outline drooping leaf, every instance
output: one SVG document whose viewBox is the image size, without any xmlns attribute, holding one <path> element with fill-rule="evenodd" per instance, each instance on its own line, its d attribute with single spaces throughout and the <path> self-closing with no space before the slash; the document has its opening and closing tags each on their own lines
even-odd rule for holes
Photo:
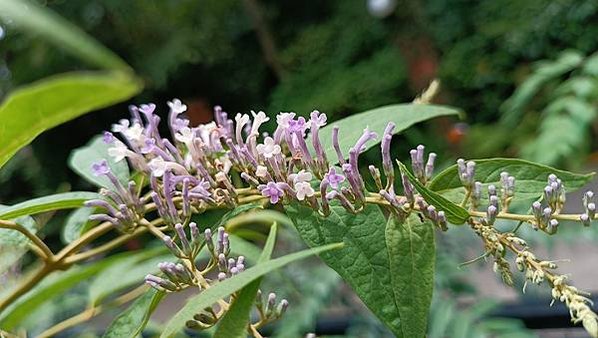
<svg viewBox="0 0 598 338">
<path fill-rule="evenodd" d="M 157 265 L 162 262 L 172 260 L 172 255 L 166 254 L 167 250 L 162 246 L 153 249 L 140 251 L 116 262 L 100 272 L 92 281 L 88 290 L 90 306 L 98 305 L 102 300 L 110 295 L 136 284 L 142 284 L 145 276 L 149 273 L 158 273 Z"/>
<path fill-rule="evenodd" d="M 237 275 L 218 283 L 197 295 L 189 299 L 185 306 L 176 313 L 166 325 L 166 326 L 160 337 L 171 337 L 179 330 L 184 327 L 186 321 L 192 318 L 194 314 L 215 303 L 228 295 L 241 289 L 262 276 L 295 261 L 319 254 L 329 250 L 341 248 L 342 243 L 333 244 L 294 253 L 256 265 Z"/>
<path fill-rule="evenodd" d="M 33 199 L 19 203 L 1 210 L 0 213 L 0 219 L 10 219 L 26 215 L 31 215 L 48 211 L 58 210 L 82 207 L 84 202 L 91 199 L 102 198 L 99 194 L 91 192 L 65 192 Z"/>
<path fill-rule="evenodd" d="M 287 214 L 291 219 L 302 238 L 311 248 L 332 243 L 344 243 L 343 249 L 322 253 L 321 258 L 347 282 L 370 310 L 398 337 L 403 337 L 398 304 L 400 300 L 395 297 L 387 244 L 385 237 L 386 220 L 382 212 L 377 206 L 369 204 L 358 214 L 349 213 L 335 201 L 330 206 L 331 213 L 328 217 L 324 217 L 309 207 L 299 204 L 291 204 L 285 208 Z"/>
<path fill-rule="evenodd" d="M 571 192 L 580 188 L 590 181 L 594 174 L 576 174 L 520 159 L 500 158 L 493 159 L 488 159 L 474 160 L 476 164 L 475 173 L 475 179 L 483 184 L 484 188 L 491 184 L 500 187 L 500 173 L 504 171 L 515 177 L 516 181 L 515 186 L 515 195 L 512 203 L 528 203 L 539 198 L 542 194 L 543 190 L 547 183 L 547 177 L 551 174 L 555 174 L 563 181 L 566 191 Z M 465 190 L 462 186 L 458 176 L 457 166 L 453 165 L 439 173 L 430 183 L 429 188 L 435 191 L 451 201 L 458 203 L 465 197 Z"/>
<path fill-rule="evenodd" d="M 72 242 L 77 239 L 94 225 L 98 223 L 97 221 L 90 221 L 89 218 L 96 210 L 96 208 L 88 207 L 84 207 L 75 210 L 70 213 L 66 220 L 66 222 L 61 232 L 61 238 L 63 242 L 67 244 Z"/>
<path fill-rule="evenodd" d="M 0 274 L 1 274 L 14 264 L 28 251 L 28 245 L 30 241 L 26 236 L 15 230 L 11 229 L 0 229 L 0 257 L 3 257 L 0 261 Z M 30 232 L 34 234 L 38 231 L 38 225 L 32 217 L 28 216 L 24 216 L 11 220 L 25 228 Z M 0 206 L 0 213 L 7 208 L 6 206 Z"/>
<path fill-rule="evenodd" d="M 0 127 L 0 166 L 4 165 L 19 149 L 28 144 L 40 134 L 46 130 L 91 111 L 103 108 L 126 99 L 139 92 L 142 86 L 135 77 L 123 73 L 109 72 L 79 72 L 54 76 L 22 87 L 12 92 L 0 106 L 0 119 L 2 123 Z"/>
<path fill-rule="evenodd" d="M 435 253 L 434 226 L 428 221 L 422 223 L 417 215 L 412 214 L 403 221 L 393 216 L 389 218 L 386 228 L 386 241 L 389 254 L 391 278 L 395 297 L 399 310 L 403 337 L 424 337 L 426 332 L 429 308 L 431 303 L 434 284 L 434 271 Z"/>
<path fill-rule="evenodd" d="M 448 221 L 453 224 L 458 225 L 463 224 L 469 217 L 469 213 L 465 209 L 428 188 L 421 184 L 405 166 L 401 162 L 397 161 L 397 162 L 402 173 L 406 175 L 410 181 L 428 204 L 432 205 L 438 209 L 436 210 L 441 210 L 445 212 Z"/>
<path fill-rule="evenodd" d="M 114 189 L 109 179 L 104 176 L 98 176 L 94 175 L 91 169 L 93 164 L 101 160 L 106 160 L 112 172 L 125 187 L 130 178 L 128 164 L 124 161 L 115 162 L 112 157 L 108 155 L 108 150 L 109 146 L 102 140 L 101 135 L 94 138 L 86 145 L 73 151 L 68 162 L 70 168 L 91 183 L 103 188 Z"/>
<path fill-rule="evenodd" d="M 257 293 L 263 277 L 260 277 L 242 289 L 223 318 L 222 318 L 214 335 L 214 338 L 247 338 L 247 327 L 249 324 L 249 317 L 256 298 Z M 275 222 L 271 227 L 270 233 L 257 264 L 269 261 L 273 251 L 276 238 L 277 227 Z"/>
<path fill-rule="evenodd" d="M 166 294 L 151 287 L 145 294 L 138 298 L 124 311 L 117 316 L 103 334 L 102 338 L 134 338 L 139 336 L 145 327 L 151 315 L 165 295 Z"/>
<path fill-rule="evenodd" d="M 52 42 L 57 46 L 92 64 L 108 69 L 130 70 L 129 66 L 117 56 L 79 28 L 65 20 L 50 10 L 42 7 L 36 3 L 28 0 L 2 0 L 0 3 L 0 19 L 3 19 L 13 25 L 37 35 L 40 35 Z"/>
<path fill-rule="evenodd" d="M 58 297 L 68 291 L 75 285 L 83 281 L 88 279 L 103 269 L 126 256 L 128 254 L 121 254 L 109 257 L 97 262 L 87 265 L 73 267 L 66 271 L 58 271 L 53 273 L 30 291 L 13 303 L 5 310 L 0 315 L 0 327 L 6 330 L 12 330 L 18 327 L 23 320 L 26 320 L 31 313 L 31 309 L 35 309 L 42 304 Z"/>
<path fill-rule="evenodd" d="M 435 105 L 407 104 L 397 104 L 381 107 L 357 114 L 348 117 L 330 124 L 320 130 L 320 138 L 328 159 L 336 161 L 337 156 L 332 143 L 332 130 L 335 125 L 339 127 L 339 141 L 340 147 L 347 159 L 348 151 L 352 147 L 362 134 L 365 127 L 368 126 L 370 130 L 381 136 L 388 122 L 394 122 L 396 126 L 394 131 L 395 135 L 415 124 L 435 117 L 453 115 L 457 115 L 461 112 L 455 108 Z M 377 143 L 371 142 L 366 145 L 366 150 L 372 147 Z"/>
</svg>

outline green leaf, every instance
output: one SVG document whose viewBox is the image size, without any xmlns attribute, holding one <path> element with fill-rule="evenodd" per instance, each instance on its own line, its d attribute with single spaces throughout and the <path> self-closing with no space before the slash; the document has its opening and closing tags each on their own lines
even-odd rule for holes
<svg viewBox="0 0 598 338">
<path fill-rule="evenodd" d="M 122 254 L 107 258 L 89 265 L 79 266 L 74 267 L 65 272 L 55 272 L 48 277 L 30 291 L 8 307 L 0 316 L 0 327 L 6 330 L 13 330 L 32 313 L 32 309 L 36 309 L 42 304 L 69 291 L 72 287 L 81 282 L 88 279 L 114 262 L 127 256 Z"/>
<path fill-rule="evenodd" d="M 192 318 L 194 314 L 207 307 L 211 306 L 219 300 L 241 289 L 262 276 L 297 260 L 303 259 L 329 250 L 341 248 L 342 244 L 336 243 L 291 254 L 259 264 L 237 275 L 218 283 L 206 290 L 195 296 L 190 298 L 183 308 L 177 312 L 171 320 L 166 325 L 166 326 L 160 337 L 171 337 L 179 330 L 184 327 L 186 321 Z"/>
<path fill-rule="evenodd" d="M 165 293 L 152 288 L 150 288 L 145 294 L 138 298 L 124 311 L 117 316 L 106 330 L 102 337 L 105 338 L 134 338 L 139 336 L 145 327 L 151 315 L 165 295 Z"/>
<path fill-rule="evenodd" d="M 549 82 L 578 67 L 583 62 L 584 58 L 578 51 L 569 50 L 561 53 L 558 59 L 554 61 L 544 61 L 538 64 L 533 74 L 520 85 L 512 96 L 505 102 L 501 108 L 503 112 L 501 119 L 502 124 L 512 127 L 518 123 L 523 113 L 525 107 L 542 88 L 542 86 Z"/>
<path fill-rule="evenodd" d="M 24 234 L 12 229 L 0 229 L 0 255 L 2 258 L 0 261 L 0 275 L 21 258 L 28 250 L 28 245 L 30 241 Z M 24 216 L 11 220 L 22 226 L 34 234 L 38 231 L 39 225 L 32 217 L 27 216 Z M 4 206 L 0 206 L 0 213 L 8 207 Z"/>
<path fill-rule="evenodd" d="M 456 225 L 463 224 L 469 217 L 469 212 L 459 205 L 454 203 L 461 203 L 459 202 L 453 202 L 445 198 L 439 194 L 427 188 L 416 179 L 413 175 L 401 162 L 397 161 L 397 162 L 402 173 L 406 175 L 410 181 L 428 204 L 432 205 L 438 209 L 444 211 L 449 222 Z"/>
<path fill-rule="evenodd" d="M 557 175 L 563 182 L 567 192 L 572 192 L 582 187 L 592 179 L 594 173 L 586 174 L 577 174 L 524 160 L 519 159 L 499 158 L 475 160 L 476 165 L 475 179 L 481 182 L 486 189 L 488 185 L 492 184 L 498 187 L 500 186 L 500 173 L 505 171 L 516 178 L 515 195 L 512 203 L 520 202 L 528 204 L 542 196 L 543 190 L 547 183 L 547 179 L 548 175 L 553 174 Z M 458 203 L 462 200 L 465 195 L 465 191 L 458 177 L 457 165 L 453 165 L 439 173 L 430 183 L 429 188 L 435 191 L 453 202 Z"/>
<path fill-rule="evenodd" d="M 99 273 L 93 280 L 90 285 L 88 290 L 89 296 L 89 302 L 91 306 L 95 306 L 108 296 L 136 284 L 141 284 L 148 273 L 156 273 L 160 270 L 156 267 L 159 263 L 173 259 L 171 254 L 164 254 L 168 251 L 162 246 L 159 247 L 149 250 L 144 250 L 131 255 L 114 263 Z"/>
<path fill-rule="evenodd" d="M 386 240 L 390 263 L 390 273 L 394 295 L 398 305 L 403 335 L 405 337 L 424 337 L 426 332 L 428 315 L 433 293 L 434 281 L 435 248 L 434 233 L 434 226 L 428 221 L 422 222 L 416 214 L 412 213 L 404 222 L 393 216 L 389 218 L 386 228 Z"/>
<path fill-rule="evenodd" d="M 101 136 L 97 136 L 90 141 L 86 146 L 77 149 L 73 151 L 69 159 L 68 164 L 71 169 L 91 183 L 104 188 L 110 189 L 114 188 L 109 179 L 104 176 L 99 176 L 94 175 L 91 169 L 93 164 L 101 160 L 106 160 L 112 172 L 125 187 L 130 178 L 128 165 L 126 161 L 115 162 L 112 157 L 108 155 L 108 150 L 109 146 L 103 141 Z"/>
<path fill-rule="evenodd" d="M 220 322 L 217 330 L 214 335 L 214 338 L 247 338 L 247 328 L 249 324 L 249 317 L 256 298 L 257 293 L 263 277 L 261 277 L 252 282 L 241 290 L 229 309 Z M 270 233 L 258 262 L 258 264 L 269 261 L 273 251 L 276 238 L 277 227 L 275 222 L 271 227 Z"/>
<path fill-rule="evenodd" d="M 0 219 L 10 219 L 26 215 L 31 215 L 48 211 L 67 209 L 82 207 L 84 202 L 91 199 L 102 198 L 99 194 L 91 192 L 65 192 L 33 199 L 5 208 L 0 211 Z"/>
<path fill-rule="evenodd" d="M 90 221 L 89 217 L 96 212 L 96 208 L 88 207 L 84 207 L 75 210 L 70 213 L 63 228 L 61 232 L 61 238 L 64 243 L 70 243 L 79 238 L 83 234 L 96 224 L 99 222 L 95 221 Z"/>
<path fill-rule="evenodd" d="M 303 240 L 311 247 L 317 247 L 325 244 L 343 242 L 345 246 L 339 250 L 323 253 L 321 257 L 327 265 L 334 269 L 353 289 L 369 309 L 399 337 L 403 337 L 398 304 L 400 300 L 396 299 L 393 289 L 389 253 L 385 236 L 385 227 L 387 222 L 380 208 L 374 205 L 367 204 L 359 214 L 350 214 L 334 200 L 330 207 L 331 213 L 328 217 L 324 217 L 310 207 L 295 203 L 285 207 L 287 215 L 291 218 Z"/>
<path fill-rule="evenodd" d="M 13 91 L 6 99 L 0 107 L 0 120 L 2 124 L 0 128 L 0 167 L 6 163 L 18 150 L 29 143 L 44 131 L 91 111 L 100 109 L 129 98 L 140 91 L 142 87 L 138 79 L 134 77 L 123 73 L 107 72 L 80 72 L 59 75 L 36 82 Z"/>
<path fill-rule="evenodd" d="M 26 0 L 2 0 L 0 3 L 0 17 L 11 24 L 35 34 L 40 35 L 52 42 L 57 46 L 64 49 L 74 55 L 94 65 L 108 69 L 130 70 L 130 67 L 121 59 L 107 48 L 103 46 L 79 28 L 59 16 L 50 10 L 42 7 L 34 2 Z"/>
<path fill-rule="evenodd" d="M 435 117 L 453 115 L 459 115 L 460 111 L 454 108 L 435 105 L 409 104 L 397 104 L 377 108 L 347 117 L 328 125 L 320 130 L 320 138 L 327 157 L 330 160 L 337 161 L 337 156 L 332 143 L 332 130 L 335 125 L 339 127 L 339 141 L 340 147 L 344 153 L 345 158 L 347 158 L 349 149 L 354 146 L 355 143 L 363 133 L 363 129 L 368 126 L 370 130 L 381 136 L 388 122 L 394 122 L 396 126 L 393 134 L 399 133 L 415 124 Z M 366 145 L 366 150 L 372 147 L 378 143 L 371 142 Z"/>
</svg>

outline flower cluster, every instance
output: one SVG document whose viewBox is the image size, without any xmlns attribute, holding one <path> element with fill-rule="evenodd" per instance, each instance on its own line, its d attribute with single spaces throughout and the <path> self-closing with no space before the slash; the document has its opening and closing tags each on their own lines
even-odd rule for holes
<svg viewBox="0 0 598 338">
<path fill-rule="evenodd" d="M 279 113 L 276 117 L 277 127 L 272 135 L 260 134 L 259 128 L 270 119 L 263 113 L 238 114 L 232 119 L 219 107 L 214 108 L 214 122 L 194 127 L 182 115 L 187 107 L 176 99 L 168 103 L 170 109 L 168 125 L 172 140 L 161 136 L 158 126 L 161 118 L 155 113 L 156 107 L 153 103 L 130 108 L 132 118 L 113 125 L 112 132 L 104 132 L 104 141 L 109 145 L 108 154 L 117 162 L 127 159 L 134 169 L 148 177 L 150 192 L 140 198 L 134 182 L 124 189 L 105 161 L 94 164 L 94 174 L 109 177 L 115 188 L 115 192 L 104 192 L 107 200 L 87 202 L 91 206 L 102 207 L 107 212 L 93 217 L 114 223 L 122 231 L 132 231 L 147 213 L 155 209 L 166 224 L 172 225 L 188 221 L 191 215 L 213 206 L 236 206 L 243 198 L 233 184 L 229 171 L 234 168 L 246 184 L 274 204 L 293 201 L 304 202 L 325 215 L 330 212 L 330 204 L 334 199 L 347 210 L 354 213 L 360 211 L 369 196 L 359 169 L 359 156 L 366 148 L 367 143 L 376 139 L 378 135 L 367 128 L 345 156 L 339 142 L 339 127 L 333 127 L 332 140 L 337 158 L 335 163 L 329 161 L 320 140 L 320 131 L 327 123 L 326 115 L 314 110 L 307 119 L 290 112 Z M 379 196 L 388 202 L 395 213 L 404 214 L 404 208 L 414 205 L 413 187 L 406 177 L 401 177 L 406 197 L 397 197 L 394 187 L 394 170 L 390 154 L 390 144 L 395 124 L 389 123 L 382 136 L 383 171 L 387 182 L 382 184 L 380 169 L 370 165 L 370 171 L 379 189 Z M 424 164 L 424 145 L 412 150 L 412 168 L 418 179 L 424 184 L 432 178 L 436 154 L 430 153 Z M 446 229 L 446 219 L 442 211 L 438 212 L 426 205 L 422 212 L 439 226 Z"/>
<path fill-rule="evenodd" d="M 148 179 L 150 192 L 143 194 L 132 181 L 125 188 L 112 173 L 106 161 L 94 164 L 93 171 L 97 176 L 106 176 L 114 186 L 114 191 L 101 191 L 107 200 L 88 201 L 88 205 L 105 209 L 105 213 L 92 217 L 113 223 L 121 231 L 130 231 L 140 225 L 149 226 L 144 214 L 157 212 L 159 222 L 176 233 L 177 244 L 170 236 L 163 236 L 164 242 L 181 263 L 162 263 L 159 267 L 163 276 L 147 275 L 146 282 L 157 289 L 168 291 L 178 291 L 190 285 L 205 287 L 245 271 L 244 257 L 231 258 L 228 236 L 221 227 L 215 241 L 209 228 L 201 237 L 195 224 L 190 222 L 191 216 L 212 207 L 231 207 L 262 199 L 274 204 L 296 202 L 306 204 L 324 216 L 330 214 L 333 201 L 351 213 L 358 213 L 368 203 L 382 204 L 395 216 L 403 218 L 415 211 L 442 230 L 448 229 L 447 215 L 435 205 L 430 205 L 417 191 L 432 180 L 436 153 L 426 154 L 423 144 L 410 151 L 412 172 L 418 182 L 411 182 L 406 173 L 401 172 L 402 196 L 396 193 L 395 171 L 390 153 L 394 124 L 388 123 L 381 137 L 382 170 L 373 165 L 367 166 L 378 192 L 367 191 L 359 166 L 359 156 L 378 135 L 367 128 L 351 148 L 341 149 L 339 139 L 340 129 L 336 126 L 331 128 L 331 139 L 336 159 L 330 161 L 320 139 L 321 130 L 327 123 L 326 115 L 314 110 L 307 118 L 285 111 L 276 116 L 276 128 L 272 134 L 260 133 L 260 127 L 271 119 L 263 112 L 239 113 L 232 118 L 218 106 L 214 110 L 214 122 L 193 127 L 182 115 L 187 107 L 176 99 L 169 103 L 168 127 L 172 138 L 161 137 L 158 127 L 160 119 L 154 112 L 157 106 L 150 104 L 130 108 L 132 118 L 113 125 L 112 132 L 104 132 L 104 140 L 109 146 L 108 152 L 114 161 L 127 160 L 135 170 Z M 487 203 L 483 192 L 484 184 L 475 180 L 476 162 L 459 159 L 456 164 L 458 176 L 466 193 L 461 205 L 469 209 L 470 216 L 467 221 L 484 242 L 487 255 L 493 256 L 495 269 L 507 284 L 512 284 L 513 278 L 505 253 L 507 249 L 518 254 L 516 263 L 530 281 L 540 283 L 547 274 L 555 295 L 572 309 L 572 320 L 585 322 L 589 316 L 595 316 L 571 286 L 558 284 L 558 276 L 548 271 L 553 268 L 531 256 L 524 241 L 512 233 L 502 233 L 493 226 L 499 217 L 513 218 L 508 209 L 516 194 L 516 178 L 502 171 L 498 185 L 487 185 Z M 514 215 L 520 220 L 549 233 L 556 231 L 565 199 L 565 189 L 561 180 L 554 175 L 550 175 L 541 200 L 532 204 L 532 215 Z M 259 296 L 255 303 L 261 319 L 251 327 L 256 328 L 280 316 L 289 304 L 284 299 L 275 307 L 275 294 L 270 294 L 265 302 Z M 204 328 L 213 325 L 222 314 L 207 309 L 186 324 L 191 328 Z M 596 207 L 593 193 L 587 192 L 584 198 L 585 213 L 575 216 L 587 226 L 595 217 Z M 205 245 L 212 259 L 202 271 L 195 264 L 195 257 Z M 245 186 L 233 182 L 233 172 L 238 173 Z M 203 275 L 211 271 L 216 273 L 215 278 L 209 279 Z M 188 225 L 190 237 L 183 230 Z M 477 211 L 485 204 L 485 211 Z"/>
</svg>

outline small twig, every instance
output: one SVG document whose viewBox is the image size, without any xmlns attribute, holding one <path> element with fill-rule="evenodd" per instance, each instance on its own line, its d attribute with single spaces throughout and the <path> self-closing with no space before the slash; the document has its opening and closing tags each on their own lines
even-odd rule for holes
<svg viewBox="0 0 598 338">
<path fill-rule="evenodd" d="M 38 338 L 42 338 L 51 337 L 67 329 L 87 321 L 93 317 L 99 315 L 108 307 L 119 306 L 124 304 L 140 296 L 148 289 L 147 285 L 142 285 L 115 299 L 107 304 L 89 308 L 82 312 L 59 323 L 49 328 L 38 335 Z"/>
<path fill-rule="evenodd" d="M 490 254 L 490 252 L 486 251 L 485 253 L 475 258 L 465 262 L 459 264 L 458 267 L 460 269 L 465 266 L 468 265 L 472 264 L 485 258 L 489 256 Z"/>
<path fill-rule="evenodd" d="M 0 220 L 0 228 L 10 229 L 18 231 L 24 235 L 31 240 L 32 244 L 40 250 L 38 252 L 36 249 L 35 253 L 41 257 L 45 261 L 53 261 L 54 255 L 50 249 L 47 246 L 40 238 L 33 234 L 27 229 L 21 225 L 11 221 Z"/>
</svg>

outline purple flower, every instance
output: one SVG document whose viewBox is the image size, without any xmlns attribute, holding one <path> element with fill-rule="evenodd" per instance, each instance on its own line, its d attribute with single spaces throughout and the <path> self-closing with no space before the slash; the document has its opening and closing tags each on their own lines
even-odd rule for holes
<svg viewBox="0 0 598 338">
<path fill-rule="evenodd" d="M 261 185 L 258 188 L 263 196 L 271 198 L 270 199 L 271 204 L 276 204 L 284 194 L 284 192 L 281 187 L 280 184 L 273 182 L 269 182 L 265 185 Z"/>
<path fill-rule="evenodd" d="M 305 132 L 308 128 L 308 126 L 304 117 L 299 117 L 295 120 L 296 119 L 293 119 L 287 122 L 289 126 L 288 131 L 291 133 L 300 132 L 303 137 L 305 134 Z"/>
<path fill-rule="evenodd" d="M 114 137 L 112 133 L 108 131 L 105 131 L 103 134 L 103 142 L 107 144 L 110 144 L 114 142 Z"/>
<path fill-rule="evenodd" d="M 110 168 L 106 160 L 102 160 L 100 161 L 92 164 L 92 171 L 95 176 L 101 176 L 110 173 Z"/>
<path fill-rule="evenodd" d="M 338 189 L 340 183 L 344 182 L 345 180 L 345 176 L 336 173 L 336 169 L 332 166 L 329 171 L 325 174 L 324 178 L 327 179 L 331 187 L 335 189 Z"/>
</svg>

